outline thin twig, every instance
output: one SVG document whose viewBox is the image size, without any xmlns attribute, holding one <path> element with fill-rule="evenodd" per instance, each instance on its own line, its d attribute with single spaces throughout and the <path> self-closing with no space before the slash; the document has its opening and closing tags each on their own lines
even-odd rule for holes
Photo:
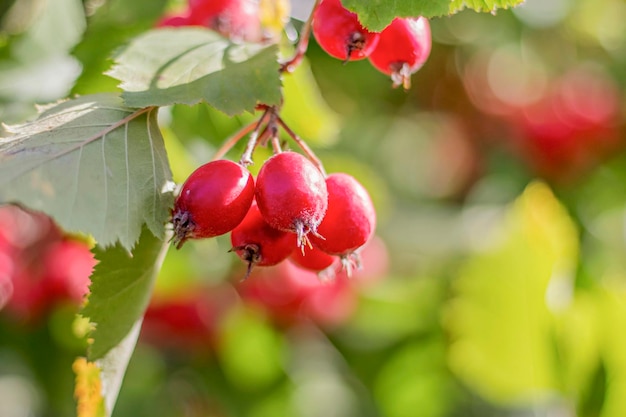
<svg viewBox="0 0 626 417">
<path fill-rule="evenodd" d="M 253 130 L 257 125 L 258 121 L 255 120 L 238 131 L 232 136 L 223 143 L 221 147 L 217 150 L 212 159 L 214 161 L 223 158 L 226 153 L 240 140 L 247 134 Z"/>
<path fill-rule="evenodd" d="M 312 10 L 300 33 L 300 38 L 293 57 L 281 64 L 280 71 L 282 73 L 292 73 L 302 60 L 307 50 L 311 33 L 313 17 L 318 6 L 321 0 L 315 0 Z"/>
<path fill-rule="evenodd" d="M 279 135 L 279 127 L 277 121 L 279 116 L 276 111 L 271 114 L 267 125 L 269 138 L 274 154 L 282 153 L 282 148 L 280 144 Z"/>
<path fill-rule="evenodd" d="M 242 155 L 239 163 L 243 166 L 248 166 L 253 164 L 252 155 L 257 145 L 260 131 L 261 127 L 265 122 L 271 112 L 273 112 L 273 107 L 267 107 L 261 117 L 259 118 L 249 139 L 245 149 Z"/>
<path fill-rule="evenodd" d="M 325 176 L 327 175 L 325 170 L 321 161 L 307 144 L 277 115 L 276 120 L 285 131 L 296 143 L 303 151 L 308 158 L 314 163 L 321 173 Z"/>
</svg>

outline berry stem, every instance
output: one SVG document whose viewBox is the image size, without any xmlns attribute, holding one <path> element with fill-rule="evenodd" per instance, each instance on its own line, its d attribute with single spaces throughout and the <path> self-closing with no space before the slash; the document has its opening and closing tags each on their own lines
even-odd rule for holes
<svg viewBox="0 0 626 417">
<path fill-rule="evenodd" d="M 279 137 L 279 127 L 277 121 L 279 117 L 275 110 L 270 116 L 267 126 L 269 138 L 271 143 L 274 154 L 282 153 Z"/>
<path fill-rule="evenodd" d="M 251 132 L 257 125 L 258 121 L 254 121 L 247 125 L 242 128 L 224 142 L 221 147 L 217 150 L 212 159 L 213 161 L 217 160 L 222 159 L 227 152 L 240 140 L 247 134 Z"/>
<path fill-rule="evenodd" d="M 321 161 L 315 154 L 311 148 L 281 119 L 278 115 L 276 119 L 278 123 L 285 131 L 296 143 L 303 151 L 307 157 L 311 160 L 321 173 L 326 177 L 326 172 Z"/>
<path fill-rule="evenodd" d="M 252 155 L 257 145 L 261 131 L 261 127 L 266 121 L 273 112 L 274 112 L 273 107 L 266 107 L 262 116 L 258 120 L 254 126 L 254 128 L 239 162 L 243 167 L 248 166 L 253 164 Z"/>
<path fill-rule="evenodd" d="M 292 73 L 302 60 L 307 50 L 311 33 L 311 30 L 314 13 L 321 1 L 322 0 L 315 0 L 315 1 L 310 14 L 301 31 L 300 36 L 294 55 L 288 60 L 282 63 L 280 67 L 280 73 Z"/>
</svg>

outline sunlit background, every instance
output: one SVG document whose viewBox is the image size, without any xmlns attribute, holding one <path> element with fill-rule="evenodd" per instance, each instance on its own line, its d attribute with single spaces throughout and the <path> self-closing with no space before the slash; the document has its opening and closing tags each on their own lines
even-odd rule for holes
<svg viewBox="0 0 626 417">
<path fill-rule="evenodd" d="M 391 89 L 391 81 L 363 60 L 345 65 L 321 51 L 313 40 L 304 63 L 295 74 L 285 76 L 285 121 L 313 147 L 329 172 L 346 171 L 359 179 L 371 193 L 379 217 L 376 236 L 363 251 L 363 269 L 350 279 L 341 276 L 334 284 L 320 285 L 315 273 L 305 273 L 289 264 L 257 270 L 242 284 L 245 266 L 231 253 L 227 236 L 188 244 L 168 254 L 113 416 L 386 417 L 622 417 L 626 415 L 626 168 L 624 119 L 626 71 L 626 4 L 621 0 L 529 0 L 517 9 L 484 15 L 467 10 L 451 17 L 432 19 L 433 47 L 429 61 L 413 76 L 411 90 Z M 0 417 L 74 415 L 72 361 L 84 353 L 84 342 L 77 338 L 74 317 L 92 260 L 85 238 L 64 235 L 48 218 L 5 206 L 0 211 Z M 116 81 L 101 74 L 110 66 L 109 54 L 130 38 L 150 28 L 175 4 L 160 0 L 123 1 L 21 0 L 0 2 L 0 122 L 18 123 L 34 115 L 34 106 L 73 95 L 116 90 Z M 193 169 L 210 159 L 223 140 L 253 118 L 250 114 L 231 119 L 203 105 L 162 108 L 159 116 L 176 182 L 182 182 Z M 270 152 L 260 148 L 254 159 L 261 162 Z M 237 160 L 241 145 L 226 156 Z M 302 26 L 296 20 L 289 32 Z"/>
</svg>

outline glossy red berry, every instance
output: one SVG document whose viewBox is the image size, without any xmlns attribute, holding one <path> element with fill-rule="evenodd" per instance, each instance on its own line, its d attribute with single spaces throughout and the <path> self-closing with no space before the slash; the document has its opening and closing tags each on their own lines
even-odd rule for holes
<svg viewBox="0 0 626 417">
<path fill-rule="evenodd" d="M 394 87 L 401 85 L 408 89 L 410 85 L 410 76 L 422 67 L 430 55 L 432 45 L 430 25 L 427 19 L 423 17 L 416 18 L 395 18 L 380 34 L 380 38 L 376 47 L 369 56 L 370 63 L 380 71 L 391 76 Z"/>
<path fill-rule="evenodd" d="M 251 206 L 254 196 L 254 180 L 251 174 L 240 165 L 228 160 L 216 160 L 203 165 L 194 171 L 185 182 L 176 201 L 172 216 L 172 221 L 174 228 L 174 241 L 178 249 L 188 239 L 210 238 L 227 233 L 237 226 L 243 219 Z"/>
<path fill-rule="evenodd" d="M 353 177 L 344 173 L 335 173 L 328 176 L 326 180 L 328 195 L 328 209 L 325 216 L 318 229 L 318 233 L 324 237 L 311 236 L 310 241 L 316 247 L 329 254 L 346 257 L 366 243 L 374 232 L 376 221 L 376 213 L 370 197 L 365 188 Z"/>
<path fill-rule="evenodd" d="M 276 229 L 267 224 L 260 213 L 257 203 L 253 203 L 243 221 L 231 232 L 231 243 L 233 249 L 242 260 L 248 263 L 248 273 L 255 266 L 268 266 L 275 265 L 287 258 L 293 250 L 296 244 L 294 234 Z"/>
<path fill-rule="evenodd" d="M 339 260 L 336 256 L 330 255 L 317 248 L 313 247 L 314 248 L 306 248 L 306 250 L 301 250 L 301 248 L 296 248 L 289 257 L 291 261 L 300 267 L 306 269 L 319 272 L 325 270 L 330 267 Z"/>
<path fill-rule="evenodd" d="M 343 7 L 340 0 L 322 0 L 314 13 L 314 18 L 312 26 L 312 32 L 321 48 L 330 55 L 336 58 L 346 61 L 364 59 L 373 51 L 377 44 L 379 39 L 379 34 L 374 32 L 370 32 L 361 25 L 356 14 Z"/>
<path fill-rule="evenodd" d="M 268 159 L 261 168 L 257 177 L 255 197 L 261 213 L 268 224 L 277 229 L 296 233 L 298 237 L 297 242 L 300 247 L 307 242 L 307 234 L 317 234 L 317 229 L 326 212 L 328 204 L 328 193 L 324 176 L 314 164 L 301 154 L 294 152 L 281 152 Z"/>
<path fill-rule="evenodd" d="M 262 31 L 261 26 L 259 4 L 258 0 L 189 0 L 189 8 L 191 13 L 190 20 L 191 24 L 208 27 L 234 40 L 258 41 L 261 40 Z"/>
</svg>

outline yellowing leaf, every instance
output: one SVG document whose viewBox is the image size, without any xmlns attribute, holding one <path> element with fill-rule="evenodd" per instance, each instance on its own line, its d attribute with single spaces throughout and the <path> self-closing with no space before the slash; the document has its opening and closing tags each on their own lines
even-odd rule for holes
<svg viewBox="0 0 626 417">
<path fill-rule="evenodd" d="M 105 408 L 102 393 L 102 385 L 100 377 L 100 370 L 96 364 L 92 362 L 88 362 L 86 358 L 77 358 L 73 364 L 73 370 L 76 376 L 75 383 L 75 390 L 74 394 L 77 402 L 77 417 L 105 417 Z"/>
<path fill-rule="evenodd" d="M 607 370 L 607 384 L 601 417 L 620 417 L 626 415 L 626 404 L 624 400 L 626 396 L 626 357 L 624 353 L 626 349 L 626 306 L 626 289 L 623 284 L 625 277 L 619 277 L 621 283 L 613 282 L 607 285 L 602 292 L 598 303 L 602 314 L 600 323 L 602 334 L 601 338 L 603 361 Z"/>
<path fill-rule="evenodd" d="M 280 38 L 285 25 L 288 22 L 290 14 L 290 4 L 289 0 L 260 0 L 259 6 L 261 23 L 264 29 L 270 37 L 276 41 Z"/>
<path fill-rule="evenodd" d="M 559 382 L 555 364 L 553 329 L 554 312 L 568 302 L 567 296 L 571 290 L 571 279 L 578 254 L 578 244 L 576 228 L 565 210 L 545 184 L 537 183 L 528 186 L 524 192 L 508 209 L 498 228 L 498 233 L 492 245 L 468 259 L 462 267 L 454 285 L 455 295 L 448 308 L 447 325 L 453 339 L 450 351 L 450 365 L 459 378 L 489 400 L 496 402 L 535 400 L 539 394 L 558 390 Z"/>
</svg>

